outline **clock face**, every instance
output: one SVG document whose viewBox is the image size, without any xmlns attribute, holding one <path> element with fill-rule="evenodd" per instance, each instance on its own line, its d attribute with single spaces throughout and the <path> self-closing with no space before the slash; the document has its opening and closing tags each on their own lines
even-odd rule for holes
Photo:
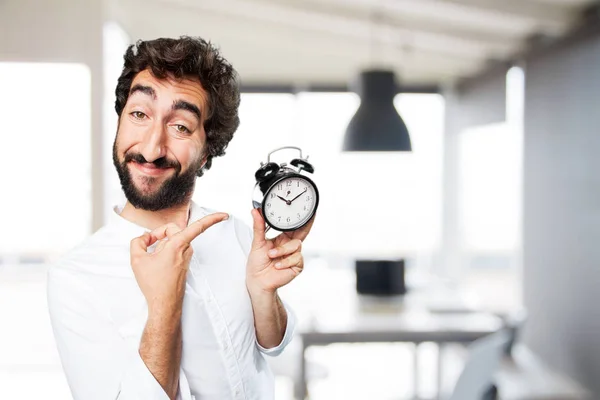
<svg viewBox="0 0 600 400">
<path fill-rule="evenodd" d="M 318 203 L 318 192 L 314 184 L 307 178 L 300 176 L 290 176 L 276 182 L 268 191 L 263 202 L 263 214 L 268 224 L 280 231 L 289 231 L 297 229 L 307 223 L 314 214 Z"/>
</svg>

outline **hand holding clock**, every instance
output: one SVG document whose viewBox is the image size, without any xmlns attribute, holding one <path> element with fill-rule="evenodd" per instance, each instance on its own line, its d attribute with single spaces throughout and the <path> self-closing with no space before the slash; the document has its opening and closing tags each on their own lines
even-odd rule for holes
<svg viewBox="0 0 600 400">
<path fill-rule="evenodd" d="M 259 210 L 252 209 L 254 236 L 250 253 L 248 257 L 246 282 L 249 293 L 273 293 L 279 288 L 287 284 L 300 274 L 304 266 L 304 260 L 301 252 L 302 242 L 308 235 L 314 222 L 314 215 L 308 223 L 298 230 L 282 233 L 273 239 L 265 239 L 265 222 Z"/>
<path fill-rule="evenodd" d="M 257 181 L 252 211 L 254 231 L 254 237 L 247 264 L 246 284 L 250 294 L 275 294 L 277 289 L 287 284 L 301 272 L 304 266 L 301 250 L 302 243 L 311 230 L 319 201 L 319 195 L 316 184 L 306 175 L 314 173 L 314 169 L 302 155 L 302 150 L 296 147 L 288 146 L 270 152 L 266 164 L 262 164 L 255 174 Z M 300 151 L 300 158 L 292 159 L 289 164 L 283 163 L 279 165 L 271 161 L 270 157 L 273 153 L 286 149 L 292 149 Z M 270 240 L 265 237 L 266 230 L 271 228 L 282 233 Z M 286 199 L 294 189 L 301 191 L 290 200 Z M 276 198 L 282 200 L 286 205 L 274 200 Z M 292 204 L 299 198 L 303 199 Z"/>
</svg>

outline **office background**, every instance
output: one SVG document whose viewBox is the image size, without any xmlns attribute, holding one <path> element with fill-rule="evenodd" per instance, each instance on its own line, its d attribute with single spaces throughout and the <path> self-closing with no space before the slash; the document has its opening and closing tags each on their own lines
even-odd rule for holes
<svg viewBox="0 0 600 400">
<path fill-rule="evenodd" d="M 424 287 L 433 288 L 417 302 L 427 309 L 460 307 L 462 312 L 481 312 L 507 319 L 526 310 L 526 321 L 519 331 L 518 344 L 536 361 L 518 373 L 498 367 L 491 381 L 505 398 L 600 398 L 600 312 L 598 307 L 600 215 L 600 113 L 600 7 L 596 1 L 574 0 L 287 0 L 283 1 L 101 0 L 4 0 L 0 2 L 0 179 L 0 399 L 69 398 L 50 330 L 45 301 L 45 271 L 51 262 L 101 227 L 113 205 L 124 201 L 110 155 L 116 129 L 113 95 L 125 48 L 136 40 L 185 35 L 201 36 L 217 44 L 241 75 L 241 125 L 227 151 L 198 182 L 194 200 L 203 205 L 232 213 L 248 222 L 255 171 L 271 149 L 290 144 L 300 146 L 310 157 L 322 198 L 317 222 L 305 246 L 306 272 L 282 292 L 296 310 L 307 333 L 323 320 L 336 319 L 344 304 L 327 308 L 331 314 L 316 311 L 323 305 L 374 299 L 356 293 L 355 261 L 365 259 L 405 259 L 408 296 Z M 432 342 L 362 343 L 358 340 L 307 349 L 307 387 L 310 398 L 433 398 L 441 395 L 436 384 L 441 347 Z M 360 72 L 371 69 L 394 71 L 398 85 L 393 104 L 408 127 L 412 152 L 343 152 L 345 129 L 362 101 L 355 89 Z M 277 377 L 277 399 L 298 398 L 301 336 L 294 347 L 272 363 Z M 468 359 L 469 348 L 450 348 L 444 359 L 449 394 Z M 565 382 L 541 395 L 532 376 L 540 378 L 537 386 Z M 376 297 L 380 313 L 395 307 Z"/>
</svg>

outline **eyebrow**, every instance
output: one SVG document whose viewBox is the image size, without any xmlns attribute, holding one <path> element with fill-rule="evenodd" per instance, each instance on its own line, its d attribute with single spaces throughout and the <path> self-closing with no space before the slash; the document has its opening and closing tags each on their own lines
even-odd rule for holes
<svg viewBox="0 0 600 400">
<path fill-rule="evenodd" d="M 179 110 L 183 110 L 188 111 L 192 113 L 197 117 L 198 121 L 201 121 L 201 112 L 199 108 L 195 105 L 186 101 L 182 100 L 178 100 L 173 103 L 172 108 L 173 111 Z"/>
<path fill-rule="evenodd" d="M 157 98 L 155 90 L 152 87 L 139 84 L 136 84 L 130 89 L 129 96 L 133 95 L 134 93 L 139 92 L 143 93 L 149 96 L 154 100 Z"/>
<path fill-rule="evenodd" d="M 202 120 L 201 116 L 201 112 L 199 108 L 195 105 L 189 102 L 182 100 L 175 100 L 172 106 L 173 111 L 179 110 L 183 110 L 188 111 L 192 113 L 197 117 L 198 121 Z M 134 93 L 139 92 L 143 93 L 149 96 L 155 101 L 157 97 L 156 92 L 151 86 L 136 84 L 130 89 L 129 96 L 133 95 Z"/>
</svg>

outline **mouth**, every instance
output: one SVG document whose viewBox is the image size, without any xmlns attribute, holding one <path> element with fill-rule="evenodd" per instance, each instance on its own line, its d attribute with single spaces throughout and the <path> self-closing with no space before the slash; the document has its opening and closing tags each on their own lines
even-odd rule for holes
<svg viewBox="0 0 600 400">
<path fill-rule="evenodd" d="M 135 161 L 130 161 L 129 164 L 133 165 L 136 169 L 146 175 L 155 176 L 160 176 L 173 169 L 172 167 L 160 168 L 151 163 L 139 163 Z"/>
</svg>

